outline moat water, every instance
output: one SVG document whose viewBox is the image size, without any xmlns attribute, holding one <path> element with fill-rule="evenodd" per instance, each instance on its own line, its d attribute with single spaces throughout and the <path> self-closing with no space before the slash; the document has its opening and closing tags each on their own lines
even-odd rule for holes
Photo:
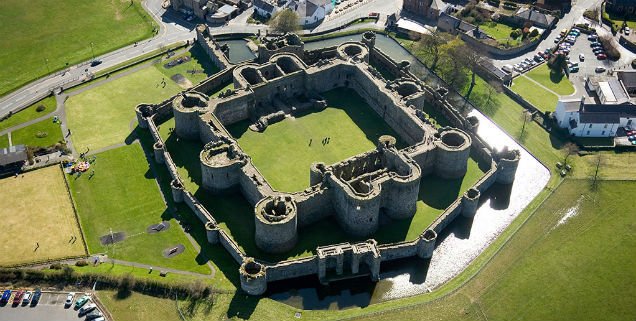
<svg viewBox="0 0 636 321">
<path fill-rule="evenodd" d="M 227 44 L 229 48 L 229 56 L 228 58 L 230 62 L 235 64 L 243 62 L 254 59 L 256 56 L 249 48 L 247 45 L 248 41 L 243 39 L 237 39 L 233 40 L 222 40 L 218 43 L 222 45 Z"/>
<path fill-rule="evenodd" d="M 321 285 L 316 276 L 271 283 L 267 286 L 269 298 L 303 309 L 343 309 L 353 307 L 363 307 L 375 303 L 432 291 L 459 274 L 509 225 L 546 185 L 550 176 L 549 170 L 517 143 L 492 121 L 477 110 L 473 110 L 470 114 L 479 118 L 480 122 L 478 134 L 495 149 L 500 149 L 506 146 L 511 149 L 520 149 L 521 158 L 514 183 L 510 186 L 494 185 L 480 197 L 480 206 L 474 219 L 466 219 L 460 216 L 439 235 L 434 253 L 430 261 L 414 258 L 382 263 L 380 281 L 372 283 L 368 276 Z M 396 61 L 407 60 L 411 62 L 411 71 L 430 84 L 439 83 L 438 79 L 394 40 L 386 36 L 377 35 L 376 46 Z M 307 50 L 335 46 L 346 41 L 358 41 L 361 35 L 353 35 L 314 42 L 304 45 Z M 455 93 L 449 93 L 448 99 L 455 104 L 465 103 L 462 97 Z"/>
</svg>

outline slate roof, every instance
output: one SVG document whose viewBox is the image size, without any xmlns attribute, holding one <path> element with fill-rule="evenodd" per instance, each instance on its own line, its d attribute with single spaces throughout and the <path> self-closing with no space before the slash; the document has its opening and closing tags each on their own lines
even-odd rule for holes
<svg viewBox="0 0 636 321">
<path fill-rule="evenodd" d="M 617 74 L 618 78 L 623 82 L 623 85 L 627 88 L 636 88 L 636 72 L 626 72 L 621 71 L 617 72 Z"/>
<path fill-rule="evenodd" d="M 270 12 L 271 12 L 274 10 L 274 6 L 270 1 L 264 0 L 253 0 L 253 6 L 265 11 Z"/>
<path fill-rule="evenodd" d="M 613 113 L 609 112 L 605 113 L 591 112 L 581 112 L 579 115 L 580 123 L 585 124 L 594 124 L 598 123 L 603 124 L 616 124 L 620 123 L 620 117 L 619 113 Z"/>
<path fill-rule="evenodd" d="M 525 20 L 528 20 L 541 25 L 546 25 L 546 26 L 551 24 L 555 18 L 550 15 L 542 13 L 532 8 L 522 8 L 517 12 L 516 16 Z"/>
<path fill-rule="evenodd" d="M 2 166 L 18 162 L 27 160 L 26 145 L 15 145 L 10 147 L 0 149 L 0 166 Z"/>
</svg>

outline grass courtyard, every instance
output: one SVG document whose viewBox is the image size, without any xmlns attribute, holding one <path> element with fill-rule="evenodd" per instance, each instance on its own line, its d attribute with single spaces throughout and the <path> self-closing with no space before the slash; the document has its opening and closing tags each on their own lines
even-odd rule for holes
<svg viewBox="0 0 636 321">
<path fill-rule="evenodd" d="M 162 63 L 147 67 L 110 81 L 106 80 L 103 84 L 93 88 L 87 88 L 83 91 L 68 98 L 66 104 L 69 126 L 73 133 L 72 138 L 75 148 L 81 152 L 88 148 L 95 150 L 112 145 L 123 143 L 136 125 L 136 121 L 134 109 L 139 103 L 158 103 L 170 97 L 183 90 L 181 86 L 169 78 L 176 74 L 182 74 L 188 82 L 195 84 L 206 77 L 217 72 L 217 68 L 211 66 L 208 58 L 201 56 L 199 48 L 195 46 L 192 52 L 184 53 L 193 57 L 189 62 L 169 69 L 165 68 Z M 192 70 L 202 71 L 192 75 L 185 71 Z M 163 78 L 166 82 L 165 86 L 161 83 Z"/>
<path fill-rule="evenodd" d="M 514 28 L 506 24 L 494 22 L 495 21 L 489 21 L 479 25 L 479 29 L 495 39 L 499 41 L 514 40 L 510 36 Z"/>
<path fill-rule="evenodd" d="M 22 110 L 8 118 L 4 120 L 0 121 L 0 131 L 2 131 L 9 128 L 26 122 L 49 114 L 55 111 L 56 107 L 56 101 L 54 96 L 50 96 Z M 35 109 L 42 104 L 45 108 L 43 111 L 39 112 Z"/>
<path fill-rule="evenodd" d="M 253 159 L 256 166 L 271 183 L 273 178 L 277 183 L 274 187 L 288 191 L 297 191 L 308 187 L 309 165 L 316 160 L 324 160 L 328 163 L 333 163 L 376 147 L 373 143 L 380 135 L 392 132 L 380 118 L 352 91 L 337 89 L 324 94 L 331 108 L 295 119 L 289 119 L 271 126 L 263 134 L 244 130 L 246 126 L 240 124 L 229 129 L 238 137 L 239 144 Z M 198 142 L 178 140 L 168 130 L 174 127 L 174 118 L 159 126 L 162 137 L 176 164 L 187 189 L 193 193 L 215 217 L 222 228 L 228 232 L 248 255 L 271 261 L 308 256 L 313 254 L 317 246 L 363 240 L 368 238 L 353 239 L 342 230 L 334 219 L 324 220 L 301 229 L 296 247 L 287 253 L 275 255 L 259 251 L 254 242 L 253 208 L 238 192 L 227 195 L 212 195 L 200 188 L 201 172 L 198 155 L 203 146 Z M 433 175 L 423 178 L 416 213 L 413 219 L 394 221 L 385 225 L 372 237 L 382 244 L 414 239 L 458 197 L 477 181 L 484 173 L 471 157 L 467 176 L 456 180 L 445 180 Z M 332 137 L 330 145 L 323 146 L 319 141 L 326 136 Z M 310 137 L 315 137 L 311 148 L 307 145 Z M 288 151 L 285 153 L 268 153 L 273 150 Z"/>
<path fill-rule="evenodd" d="M 178 223 L 167 209 L 155 180 L 155 175 L 149 168 L 144 153 L 137 143 L 97 154 L 95 163 L 90 166 L 96 173 L 90 180 L 88 172 L 77 178 L 69 176 L 69 180 L 90 253 L 108 253 L 109 257 L 129 261 L 208 274 L 211 270 L 196 258 L 198 253 L 183 233 Z M 111 232 L 125 232 L 126 239 L 113 245 L 102 245 L 99 238 Z M 165 258 L 161 252 L 182 243 L 186 247 L 184 252 L 172 258 Z M 159 223 L 163 220 L 169 222 L 170 226 L 167 230 L 153 234 L 145 232 L 150 225 Z"/>
<path fill-rule="evenodd" d="M 72 256 L 84 255 L 85 253 L 80 231 L 76 221 L 69 195 L 64 182 L 61 169 L 57 166 L 52 166 L 15 177 L 11 177 L 0 180 L 0 219 L 2 223 L 2 232 L 0 238 L 0 265 L 16 264 Z M 72 236 L 78 237 L 76 242 L 70 242 Z"/>
<path fill-rule="evenodd" d="M 3 36 L 3 40 L 0 44 L 0 64 L 3 69 L 0 79 L 0 96 L 5 94 L 37 78 L 88 59 L 92 58 L 91 43 L 95 55 L 100 55 L 130 43 L 150 37 L 155 24 L 150 16 L 142 9 L 140 0 L 86 1 L 80 0 L 48 1 L 38 0 L 34 1 L 4 0 L 0 2 L 0 32 Z"/>
<path fill-rule="evenodd" d="M 321 161 L 327 164 L 332 164 L 358 154 L 374 149 L 380 136 L 386 134 L 399 138 L 395 133 L 364 101 L 354 90 L 336 89 L 323 94 L 328 103 L 328 107 L 322 111 L 305 115 L 299 118 L 287 119 L 269 126 L 262 134 L 248 129 L 249 121 L 244 121 L 229 127 L 229 131 L 237 140 L 242 149 L 251 156 L 255 165 L 263 174 L 274 189 L 289 192 L 296 192 L 309 187 L 309 168 L 312 163 Z M 329 144 L 324 145 L 320 142 L 326 137 L 331 137 Z M 398 147 L 406 147 L 402 143 L 398 141 Z"/>
</svg>

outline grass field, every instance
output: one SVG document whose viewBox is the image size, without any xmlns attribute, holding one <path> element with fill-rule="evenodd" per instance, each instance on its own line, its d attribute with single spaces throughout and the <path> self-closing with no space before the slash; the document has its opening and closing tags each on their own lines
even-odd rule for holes
<svg viewBox="0 0 636 321">
<path fill-rule="evenodd" d="M 278 184 L 273 186 L 288 191 L 302 190 L 308 186 L 308 173 L 311 162 L 317 160 L 340 161 L 357 153 L 372 150 L 376 146 L 372 143 L 380 134 L 392 132 L 373 111 L 364 107 L 355 92 L 338 89 L 325 94 L 330 105 L 338 106 L 292 120 L 288 119 L 269 127 L 262 134 L 245 130 L 245 125 L 234 126 L 231 130 L 239 139 L 239 144 L 254 160 L 256 166 L 270 182 L 273 178 Z M 174 126 L 174 119 L 159 126 L 162 136 L 188 189 L 212 212 L 219 223 L 237 242 L 248 255 L 271 261 L 312 255 L 317 246 L 364 239 L 353 239 L 342 230 L 335 220 L 325 220 L 302 229 L 299 235 L 297 246 L 286 254 L 274 255 L 259 251 L 254 242 L 253 209 L 242 196 L 236 194 L 215 196 L 200 189 L 201 173 L 198 155 L 202 147 L 200 143 L 176 140 L 168 130 Z M 417 204 L 417 212 L 412 220 L 395 221 L 385 225 L 372 237 L 382 244 L 414 239 L 460 195 L 476 182 L 483 174 L 477 163 L 470 158 L 468 174 L 460 180 L 444 180 L 433 175 L 424 178 L 421 183 L 420 198 Z M 324 146 L 320 142 L 320 137 L 332 136 L 331 144 Z M 286 154 L 270 153 L 271 150 L 286 150 Z M 311 147 L 307 146 L 309 137 L 315 137 Z M 323 237 L 327 232 L 330 237 Z"/>
<path fill-rule="evenodd" d="M 188 79 L 193 86 L 200 82 L 219 71 L 219 70 L 206 55 L 205 51 L 197 44 L 188 51 L 188 52 L 174 56 L 167 60 L 154 66 L 168 78 L 178 74 L 182 75 Z M 173 67 L 168 68 L 164 65 L 169 61 L 190 56 L 191 60 Z"/>
<path fill-rule="evenodd" d="M 521 76 L 514 79 L 511 89 L 540 110 L 544 112 L 547 111 L 554 112 L 558 101 L 559 97 L 553 93 L 546 90 L 523 76 Z"/>
<path fill-rule="evenodd" d="M 322 111 L 305 115 L 299 118 L 287 119 L 269 126 L 262 134 L 248 129 L 249 121 L 245 121 L 229 127 L 229 131 L 238 141 L 242 149 L 251 156 L 255 165 L 275 189 L 288 192 L 299 191 L 309 187 L 309 167 L 314 162 L 322 162 L 332 164 L 357 154 L 374 149 L 380 136 L 386 134 L 399 138 L 373 110 L 353 90 L 336 89 L 322 95 L 327 99 L 328 108 Z M 331 137 L 330 143 L 324 146 L 321 142 L 324 137 Z M 404 147 L 403 143 L 398 143 L 399 147 Z"/>
<path fill-rule="evenodd" d="M 551 72 L 547 64 L 543 64 L 527 73 L 525 75 L 553 91 L 557 94 L 563 96 L 572 95 L 575 91 L 574 87 L 568 78 L 564 75 L 557 75 Z"/>
<path fill-rule="evenodd" d="M 514 40 L 509 36 L 513 30 L 513 28 L 507 25 L 502 23 L 492 22 L 487 22 L 479 25 L 479 29 L 485 32 L 490 36 L 497 40 L 508 40 L 506 39 Z"/>
<path fill-rule="evenodd" d="M 0 4 L 0 32 L 3 36 L 3 40 L 0 44 L 0 64 L 3 68 L 0 78 L 0 95 L 3 95 L 35 79 L 55 71 L 91 58 L 92 54 L 91 45 L 95 55 L 100 55 L 125 45 L 151 36 L 155 23 L 141 7 L 139 0 L 87 1 L 80 0 L 50 1 L 37 0 L 33 1 L 11 0 L 2 0 Z"/>
<path fill-rule="evenodd" d="M 2 232 L 0 238 L 0 265 L 21 263 L 72 256 L 76 256 L 85 254 L 80 231 L 76 221 L 72 206 L 63 178 L 61 169 L 57 166 L 53 166 L 20 175 L 16 178 L 12 177 L 0 180 L 0 219 L 2 223 Z M 71 236 L 76 236 L 78 240 L 70 244 Z M 35 249 L 38 242 L 40 247 Z"/>
<path fill-rule="evenodd" d="M 219 70 L 212 67 L 195 52 L 194 57 L 190 62 L 167 70 L 161 65 L 150 66 L 130 74 L 87 90 L 71 97 L 66 102 L 69 127 L 73 131 L 72 139 L 76 149 L 82 151 L 88 148 L 95 150 L 124 142 L 136 124 L 134 108 L 140 103 L 159 103 L 184 89 L 168 78 L 177 73 L 181 73 L 193 83 Z M 199 73 L 192 76 L 184 71 L 190 69 L 203 70 L 206 76 Z M 161 83 L 163 78 L 166 82 L 165 88 Z"/>
<path fill-rule="evenodd" d="M 68 177 L 89 248 L 90 253 L 99 253 L 106 252 L 111 257 L 123 260 L 148 264 L 160 267 L 167 267 L 206 274 L 210 274 L 210 269 L 197 260 L 198 251 L 194 249 L 165 205 L 163 201 L 153 173 L 148 167 L 148 163 L 139 145 L 135 144 L 97 154 L 96 162 L 90 168 L 96 172 L 90 180 L 87 172 L 78 178 Z M 127 235 L 125 240 L 110 246 L 105 246 L 100 243 L 99 237 L 109 234 L 111 230 L 115 232 L 123 232 Z M 162 251 L 182 243 L 186 248 L 184 252 L 173 258 L 163 258 Z M 170 222 L 170 228 L 160 233 L 149 234 L 145 231 L 150 225 L 159 223 L 163 220 Z"/>
<path fill-rule="evenodd" d="M 50 118 L 11 132 L 13 145 L 23 144 L 28 146 L 35 147 L 39 146 L 44 147 L 52 145 L 64 140 L 59 123 L 54 123 L 51 117 Z"/>
<path fill-rule="evenodd" d="M 8 135 L 3 135 L 1 136 L 0 137 L 0 148 L 4 148 L 9 147 L 9 142 Z"/>
<path fill-rule="evenodd" d="M 55 111 L 56 107 L 56 101 L 54 96 L 50 96 L 26 108 L 6 119 L 0 122 L 0 131 L 23 123 L 49 114 Z M 41 105 L 46 107 L 44 111 L 39 112 L 35 109 Z"/>
</svg>

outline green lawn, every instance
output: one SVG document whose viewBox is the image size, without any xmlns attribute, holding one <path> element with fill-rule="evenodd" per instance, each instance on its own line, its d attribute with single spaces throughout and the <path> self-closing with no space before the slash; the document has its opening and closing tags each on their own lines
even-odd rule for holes
<svg viewBox="0 0 636 321">
<path fill-rule="evenodd" d="M 66 103 L 68 123 L 73 134 L 72 139 L 76 150 L 83 151 L 88 147 L 93 150 L 124 142 L 136 124 L 136 118 L 134 109 L 138 103 L 158 103 L 168 98 L 182 90 L 178 85 L 170 81 L 166 81 L 165 89 L 161 84 L 161 80 L 166 77 L 156 68 L 151 66 L 88 90 L 74 96 L 69 97 Z"/>
<path fill-rule="evenodd" d="M 23 123 L 49 114 L 55 111 L 56 107 L 56 101 L 54 96 L 50 96 L 22 110 L 8 118 L 4 120 L 0 121 L 0 131 Z M 41 105 L 45 106 L 45 110 L 39 112 L 35 109 Z"/>
<path fill-rule="evenodd" d="M 492 22 L 486 22 L 480 25 L 479 24 L 479 29 L 485 32 L 490 36 L 497 40 L 514 40 L 509 36 L 514 29 L 510 26 L 502 23 Z"/>
<path fill-rule="evenodd" d="M 565 96 L 572 95 L 575 91 L 574 87 L 568 78 L 564 75 L 557 75 L 554 73 L 552 73 L 547 64 L 543 64 L 527 73 L 525 75 L 546 87 L 550 89 L 560 96 Z"/>
<path fill-rule="evenodd" d="M 155 175 L 148 167 L 147 161 L 139 145 L 135 144 L 97 154 L 96 162 L 90 167 L 95 173 L 91 179 L 88 172 L 78 178 L 68 177 L 90 253 L 107 252 L 109 256 L 122 260 L 197 272 L 206 274 L 211 272 L 208 267 L 197 261 L 197 253 L 178 225 L 171 212 L 167 210 L 155 181 Z M 128 238 L 112 246 L 105 246 L 100 243 L 99 237 L 109 234 L 111 230 L 115 232 L 124 232 Z M 170 228 L 160 233 L 148 234 L 145 230 L 151 225 L 163 221 L 170 221 Z M 172 258 L 164 258 L 162 254 L 163 250 L 176 246 L 181 243 L 187 248 L 184 252 Z"/>
<path fill-rule="evenodd" d="M 215 66 L 202 48 L 197 44 L 191 48 L 188 52 L 174 56 L 156 65 L 156 68 L 168 78 L 172 77 L 177 74 L 179 74 L 185 77 L 190 81 L 193 86 L 219 71 L 218 67 Z M 164 65 L 168 62 L 179 59 L 179 58 L 189 57 L 191 60 L 187 62 L 168 68 Z M 167 78 L 166 81 L 170 81 Z"/>
<path fill-rule="evenodd" d="M 9 142 L 8 135 L 3 135 L 1 136 L 0 137 L 0 148 L 4 148 L 9 147 Z"/>
<path fill-rule="evenodd" d="M 33 147 L 46 147 L 64 140 L 59 123 L 53 123 L 53 117 L 36 123 L 15 131 L 11 132 L 13 146 L 14 145 L 22 144 Z"/>
<path fill-rule="evenodd" d="M 139 0 L 86 1 L 82 0 L 49 1 L 37 0 L 31 1 L 13 0 L 2 0 L 0 4 L 0 32 L 3 36 L 3 40 L 0 44 L 0 64 L 3 69 L 0 78 L 0 95 L 3 95 L 37 78 L 74 64 L 90 59 L 92 55 L 91 42 L 95 55 L 100 55 L 130 43 L 150 37 L 155 23 L 141 7 Z"/>
<path fill-rule="evenodd" d="M 136 124 L 134 108 L 140 103 L 158 103 L 185 89 L 170 79 L 173 74 L 182 73 L 193 85 L 219 70 L 212 66 L 200 52 L 197 47 L 184 55 L 193 56 L 192 60 L 187 63 L 168 69 L 164 68 L 163 63 L 148 67 L 72 96 L 66 102 L 69 125 L 73 133 L 72 139 L 76 149 L 81 151 L 89 148 L 93 150 L 124 142 Z M 204 72 L 193 75 L 188 74 L 186 70 L 198 70 Z M 167 82 L 165 86 L 161 85 L 162 78 Z"/>
<path fill-rule="evenodd" d="M 309 167 L 314 162 L 322 162 L 332 164 L 357 154 L 375 149 L 379 136 L 386 134 L 399 138 L 394 132 L 353 90 L 336 89 L 322 95 L 327 99 L 328 108 L 320 112 L 307 114 L 299 118 L 287 119 L 269 126 L 262 134 L 248 129 L 249 122 L 245 121 L 229 127 L 229 131 L 238 141 L 242 149 L 251 156 L 255 165 L 275 190 L 290 192 L 299 191 L 309 187 Z M 324 137 L 331 137 L 330 143 L 324 146 L 321 142 Z"/>
<path fill-rule="evenodd" d="M 536 107 L 543 112 L 548 111 L 552 112 L 555 111 L 559 97 L 539 86 L 523 76 L 521 76 L 514 79 L 512 86 L 510 88 Z"/>
</svg>

